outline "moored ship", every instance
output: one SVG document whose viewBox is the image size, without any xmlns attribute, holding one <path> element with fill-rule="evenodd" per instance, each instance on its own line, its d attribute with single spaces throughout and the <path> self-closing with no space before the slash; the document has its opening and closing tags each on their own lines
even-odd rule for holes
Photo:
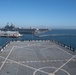
<svg viewBox="0 0 76 75">
<path fill-rule="evenodd" d="M 0 37 L 18 37 L 22 36 L 19 32 L 15 31 L 0 31 Z"/>
<path fill-rule="evenodd" d="M 0 28 L 1 31 L 17 31 L 21 34 L 34 34 L 39 32 L 43 32 L 48 31 L 48 28 L 40 29 L 33 28 L 29 27 L 31 28 L 27 28 L 15 27 L 11 22 L 11 24 L 10 26 L 7 22 L 7 24 L 4 28 Z"/>
<path fill-rule="evenodd" d="M 23 34 L 27 33 L 31 34 L 35 33 L 36 29 L 34 28 L 29 27 L 31 28 L 23 28 L 15 27 L 11 22 L 11 24 L 10 26 L 7 22 L 7 24 L 4 28 L 0 28 L 1 31 L 17 31 L 21 34 Z"/>
</svg>

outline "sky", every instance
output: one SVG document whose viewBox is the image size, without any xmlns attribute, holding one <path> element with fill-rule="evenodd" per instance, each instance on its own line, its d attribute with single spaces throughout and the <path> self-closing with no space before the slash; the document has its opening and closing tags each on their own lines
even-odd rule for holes
<svg viewBox="0 0 76 75">
<path fill-rule="evenodd" d="M 4 27 L 7 23 L 8 21 L 10 25 L 12 23 L 17 27 L 25 27 L 40 28 L 48 28 L 55 29 L 53 28 L 58 29 L 76 29 L 76 0 L 0 0 L 0 27 Z"/>
</svg>

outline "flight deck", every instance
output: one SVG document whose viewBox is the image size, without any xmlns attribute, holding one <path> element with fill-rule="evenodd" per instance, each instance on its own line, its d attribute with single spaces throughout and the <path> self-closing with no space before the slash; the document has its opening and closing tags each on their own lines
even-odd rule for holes
<svg viewBox="0 0 76 75">
<path fill-rule="evenodd" d="M 0 51 L 0 75 L 76 75 L 76 52 L 74 52 L 61 46 L 56 44 L 53 42 L 49 40 L 34 40 L 30 41 L 12 41 L 8 44 L 6 46 L 3 50 Z"/>
</svg>

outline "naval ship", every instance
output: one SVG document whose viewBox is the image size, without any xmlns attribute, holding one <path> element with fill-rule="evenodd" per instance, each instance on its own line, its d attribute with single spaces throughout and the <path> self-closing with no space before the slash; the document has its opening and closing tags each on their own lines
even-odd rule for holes
<svg viewBox="0 0 76 75">
<path fill-rule="evenodd" d="M 39 32 L 43 32 L 48 31 L 48 28 L 39 29 L 33 28 L 29 27 L 31 28 L 26 28 L 14 27 L 16 26 L 11 23 L 11 24 L 10 26 L 7 22 L 7 24 L 4 28 L 0 28 L 1 31 L 17 31 L 21 34 L 34 34 Z"/>
<path fill-rule="evenodd" d="M 10 25 L 7 24 L 4 28 L 0 28 L 1 31 L 17 31 L 21 34 L 23 34 L 28 33 L 26 34 L 30 33 L 28 34 L 34 34 L 36 30 L 35 28 L 30 28 L 32 27 L 28 28 L 26 28 L 14 27 L 16 26 L 12 24 Z"/>
</svg>

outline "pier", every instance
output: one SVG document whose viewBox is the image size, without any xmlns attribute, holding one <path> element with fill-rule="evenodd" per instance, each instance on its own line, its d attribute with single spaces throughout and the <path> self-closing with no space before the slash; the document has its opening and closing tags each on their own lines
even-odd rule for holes
<svg viewBox="0 0 76 75">
<path fill-rule="evenodd" d="M 68 50 L 72 48 L 70 47 L 65 47 L 67 46 L 54 40 L 25 40 L 19 41 L 15 40 L 17 41 L 12 40 L 12 42 L 11 40 L 9 44 L 8 42 L 8 44 L 5 48 L 4 47 L 2 51 L 0 51 L 0 75 L 75 75 L 76 73 L 76 52 L 75 52 L 71 50 Z"/>
</svg>

